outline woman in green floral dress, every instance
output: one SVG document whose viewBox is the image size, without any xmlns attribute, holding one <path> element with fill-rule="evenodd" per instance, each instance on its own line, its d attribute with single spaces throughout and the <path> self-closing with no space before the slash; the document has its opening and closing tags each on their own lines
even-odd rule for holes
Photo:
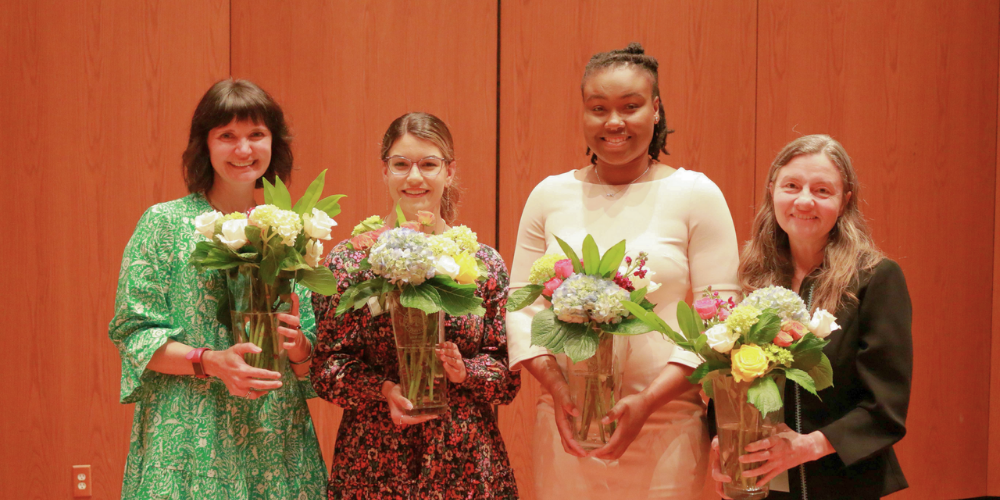
<svg viewBox="0 0 1000 500">
<path fill-rule="evenodd" d="M 215 84 L 204 96 L 194 113 L 188 147 L 182 158 L 189 196 L 150 207 L 140 220 L 124 254 L 109 336 L 120 352 L 122 362 L 121 403 L 136 403 L 122 491 L 122 499 L 313 499 L 325 497 L 326 472 L 305 398 L 316 396 L 306 378 L 315 336 L 315 323 L 308 290 L 297 288 L 301 311 L 278 318 L 300 329 L 278 328 L 286 338 L 291 369 L 281 373 L 249 367 L 243 360 L 243 354 L 260 350 L 249 343 L 232 345 L 230 331 L 216 317 L 229 312 L 225 278 L 219 270 L 199 274 L 187 261 L 198 240 L 193 219 L 213 209 L 227 214 L 254 208 L 254 192 L 262 177 L 288 179 L 293 162 L 282 110 L 267 93 L 249 81 L 227 80 Z"/>
</svg>

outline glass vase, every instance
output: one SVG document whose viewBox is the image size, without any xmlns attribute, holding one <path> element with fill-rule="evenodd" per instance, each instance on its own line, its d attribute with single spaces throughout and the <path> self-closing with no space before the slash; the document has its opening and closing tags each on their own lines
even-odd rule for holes
<svg viewBox="0 0 1000 500">
<path fill-rule="evenodd" d="M 573 428 L 574 438 L 584 450 L 588 451 L 603 447 L 610 439 L 616 427 L 616 421 L 606 425 L 600 421 L 621 397 L 621 355 L 625 340 L 609 333 L 600 332 L 597 350 L 591 358 L 578 362 L 572 362 L 567 356 L 564 361 L 564 369 L 572 401 L 580 413 L 579 417 L 570 417 Z"/>
<path fill-rule="evenodd" d="M 244 360 L 250 366 L 283 373 L 287 365 L 287 352 L 283 347 L 286 338 L 276 331 L 280 323 L 276 317 L 277 313 L 289 313 L 292 308 L 293 274 L 288 272 L 280 272 L 272 285 L 266 284 L 260 276 L 258 264 L 244 264 L 226 271 L 232 326 L 233 343 L 252 343 L 262 350 L 258 353 L 244 353 Z"/>
<path fill-rule="evenodd" d="M 754 500 L 766 498 L 769 492 L 769 485 L 755 486 L 761 476 L 750 478 L 743 477 L 742 471 L 755 469 L 762 466 L 764 462 L 742 463 L 737 459 L 742 455 L 746 454 L 745 447 L 749 444 L 766 438 L 776 433 L 778 425 L 784 422 L 784 407 L 762 416 L 758 409 L 748 402 L 748 391 L 753 381 L 736 382 L 732 376 L 712 380 L 712 384 L 720 451 L 720 464 L 722 471 L 733 480 L 728 483 L 722 483 L 725 494 L 735 500 Z M 783 394 L 785 380 L 784 376 L 774 377 L 780 394 Z"/>
<path fill-rule="evenodd" d="M 400 295 L 398 291 L 386 293 L 386 306 L 390 313 L 399 364 L 400 390 L 414 407 L 405 413 L 410 416 L 425 415 L 438 415 L 446 412 L 448 408 L 447 381 L 442 363 L 435 353 L 436 344 L 444 341 L 444 311 L 429 314 L 417 308 L 404 307 L 400 302 Z"/>
</svg>

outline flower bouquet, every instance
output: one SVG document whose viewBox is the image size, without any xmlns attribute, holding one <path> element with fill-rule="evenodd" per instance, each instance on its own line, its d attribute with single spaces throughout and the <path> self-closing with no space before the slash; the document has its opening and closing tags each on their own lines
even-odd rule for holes
<svg viewBox="0 0 1000 500">
<path fill-rule="evenodd" d="M 313 292 L 328 295 L 336 292 L 337 284 L 330 270 L 320 264 L 323 251 L 322 240 L 329 240 L 331 228 L 337 224 L 330 218 L 340 213 L 339 200 L 344 195 L 335 195 L 320 199 L 325 181 L 325 169 L 310 185 L 293 207 L 289 191 L 277 176 L 274 185 L 264 178 L 265 205 L 257 206 L 247 214 L 236 212 L 225 215 L 217 211 L 207 212 L 195 218 L 196 231 L 209 239 L 197 243 L 188 261 L 201 272 L 211 269 L 221 270 L 226 274 L 229 309 L 219 306 L 219 321 L 231 328 L 234 343 L 252 342 L 263 352 L 245 354 L 245 362 L 254 367 L 283 372 L 287 361 L 287 353 L 283 347 L 284 337 L 277 333 L 278 322 L 275 315 L 291 311 L 293 285 L 295 281 Z"/>
<path fill-rule="evenodd" d="M 756 487 L 757 478 L 744 478 L 742 471 L 758 468 L 762 463 L 739 463 L 738 458 L 745 453 L 745 446 L 774 434 L 778 425 L 784 422 L 782 394 L 785 378 L 813 394 L 832 385 L 832 367 L 822 348 L 829 342 L 825 338 L 839 327 L 830 312 L 818 309 L 810 319 L 806 305 L 798 295 L 785 288 L 773 286 L 754 291 L 737 306 L 731 301 L 723 301 L 711 290 L 691 308 L 684 301 L 678 304 L 677 315 L 681 333 L 676 332 L 659 317 L 633 302 L 624 306 L 653 329 L 664 334 L 680 347 L 698 354 L 704 361 L 688 379 L 693 383 L 701 383 L 706 395 L 715 400 L 716 420 L 719 436 L 721 468 L 733 481 L 724 485 L 725 494 L 737 500 L 766 498 L 769 486 Z"/>
<path fill-rule="evenodd" d="M 621 349 L 615 349 L 614 335 L 636 335 L 650 332 L 651 328 L 628 312 L 623 304 L 629 301 L 650 312 L 655 306 L 645 299 L 645 294 L 659 286 L 649 282 L 645 252 L 635 259 L 626 256 L 624 240 L 613 246 L 602 256 L 592 236 L 588 235 L 582 245 L 583 259 L 578 258 L 572 248 L 561 239 L 556 238 L 564 254 L 547 254 L 533 263 L 529 276 L 530 284 L 511 294 L 507 306 L 509 311 L 516 311 L 533 304 L 540 295 L 552 304 L 534 316 L 531 327 L 532 344 L 547 348 L 554 354 L 565 353 L 568 359 L 564 368 L 573 402 L 580 410 L 580 416 L 573 419 L 574 437 L 585 450 L 597 449 L 607 443 L 615 429 L 615 423 L 604 425 L 601 420 L 620 396 L 621 368 Z"/>
<path fill-rule="evenodd" d="M 370 270 L 376 277 L 350 285 L 343 293 L 336 311 L 337 316 L 368 305 L 374 316 L 387 308 L 391 317 L 399 364 L 400 386 L 403 394 L 413 405 L 407 415 L 427 415 L 444 413 L 447 409 L 447 386 L 443 367 L 434 350 L 436 345 L 444 340 L 444 315 L 461 316 L 470 314 L 483 315 L 482 299 L 476 296 L 477 282 L 487 277 L 486 265 L 475 256 L 480 247 L 475 233 L 464 225 L 451 228 L 440 235 L 428 235 L 422 232 L 423 228 L 433 226 L 436 215 L 429 212 L 418 212 L 418 221 L 407 221 L 397 205 L 396 210 L 396 227 L 390 227 L 378 216 L 369 217 L 353 229 L 352 237 L 346 245 L 350 249 L 367 253 L 357 268 L 346 269 L 351 272 Z"/>
</svg>

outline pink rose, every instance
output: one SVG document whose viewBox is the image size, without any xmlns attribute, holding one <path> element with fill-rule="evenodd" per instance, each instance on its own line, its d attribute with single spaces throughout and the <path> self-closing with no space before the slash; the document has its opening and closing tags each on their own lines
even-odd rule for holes
<svg viewBox="0 0 1000 500">
<path fill-rule="evenodd" d="M 716 300 L 712 298 L 702 298 L 694 302 L 694 308 L 699 315 L 704 320 L 708 320 L 713 318 L 718 312 Z"/>
<path fill-rule="evenodd" d="M 730 315 L 730 311 L 727 309 L 720 309 L 718 315 L 719 322 L 720 321 L 726 321 Z"/>
<path fill-rule="evenodd" d="M 408 221 L 400 225 L 401 228 L 406 228 L 411 229 L 418 232 L 422 232 L 423 230 L 422 224 L 418 221 Z"/>
<path fill-rule="evenodd" d="M 417 211 L 417 218 L 419 223 L 424 226 L 429 226 L 433 225 L 436 217 L 434 213 L 427 211 Z"/>
<path fill-rule="evenodd" d="M 372 235 L 374 231 L 363 233 L 356 236 L 351 239 L 350 242 L 354 250 L 361 251 L 367 250 L 369 248 L 374 245 L 375 239 Z"/>
<path fill-rule="evenodd" d="M 800 339 L 809 331 L 804 325 L 799 322 L 791 320 L 782 322 L 781 331 L 787 333 L 795 341 Z"/>
<path fill-rule="evenodd" d="M 564 260 L 557 261 L 554 265 L 555 276 L 560 279 L 563 280 L 571 276 L 574 272 L 572 263 L 570 259 L 562 259 Z"/>
<path fill-rule="evenodd" d="M 563 280 L 555 276 L 544 284 L 544 288 L 542 294 L 546 299 L 551 299 L 552 295 L 557 288 L 562 284 Z"/>
<path fill-rule="evenodd" d="M 776 345 L 780 347 L 789 347 L 793 341 L 792 336 L 786 331 L 782 330 L 774 337 L 773 342 Z"/>
</svg>

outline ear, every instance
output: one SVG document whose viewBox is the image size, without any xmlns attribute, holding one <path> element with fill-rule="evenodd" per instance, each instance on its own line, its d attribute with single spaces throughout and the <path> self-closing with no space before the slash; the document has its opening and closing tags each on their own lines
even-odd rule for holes
<svg viewBox="0 0 1000 500">
<path fill-rule="evenodd" d="M 839 215 L 843 215 L 853 194 L 854 193 L 849 191 L 845 193 L 844 198 L 841 209 Z"/>
<path fill-rule="evenodd" d="M 446 165 L 446 186 L 450 186 L 457 171 L 457 160 L 453 160 Z"/>
<path fill-rule="evenodd" d="M 660 106 L 660 98 L 661 97 L 658 96 L 654 97 L 653 102 L 654 113 L 657 115 L 659 114 Z"/>
</svg>

